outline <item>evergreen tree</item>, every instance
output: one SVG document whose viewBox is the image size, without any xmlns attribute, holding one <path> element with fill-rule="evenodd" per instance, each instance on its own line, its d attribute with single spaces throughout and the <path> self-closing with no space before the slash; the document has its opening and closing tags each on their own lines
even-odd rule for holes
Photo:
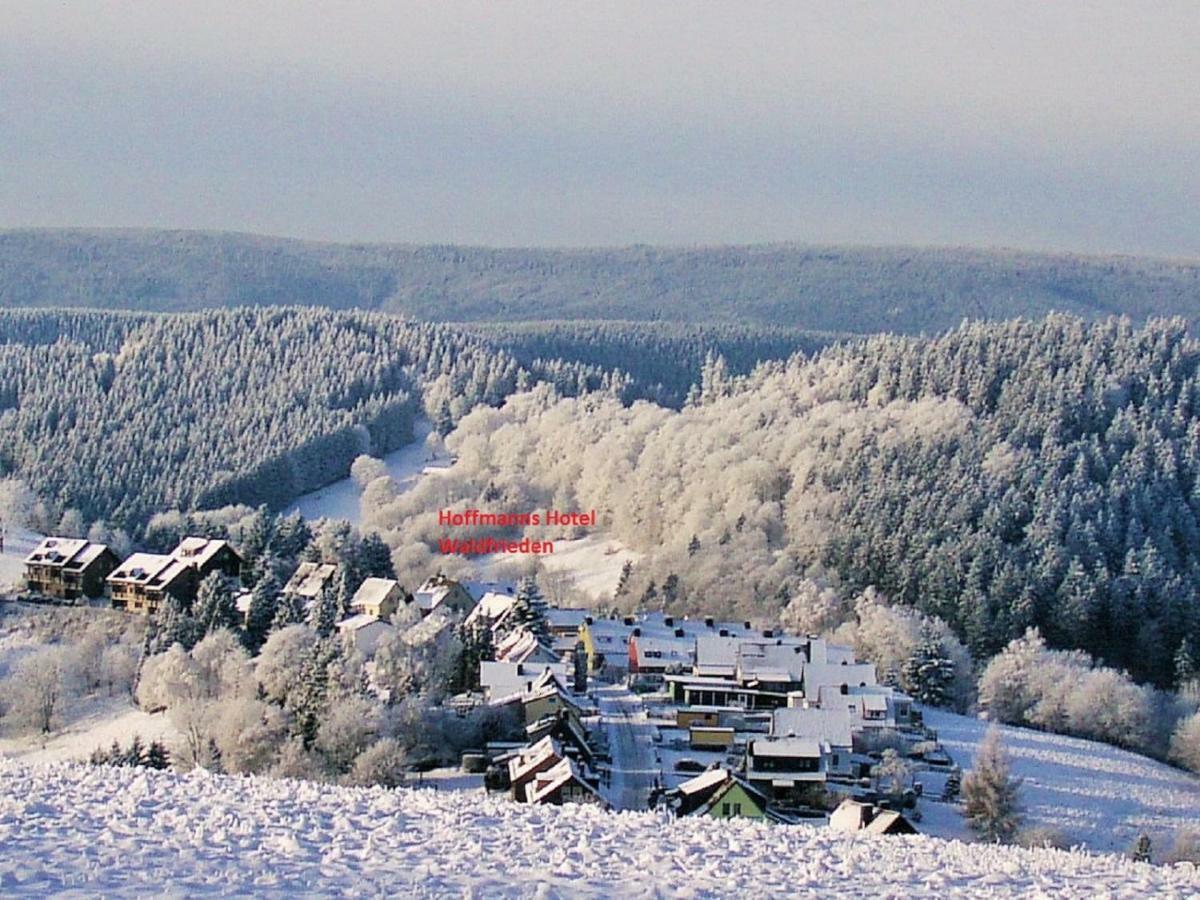
<svg viewBox="0 0 1200 900">
<path fill-rule="evenodd" d="M 271 632 L 297 624 L 305 624 L 308 618 L 308 611 L 305 598 L 295 592 L 289 593 L 284 592 L 279 595 L 276 605 L 275 614 L 270 628 Z"/>
<path fill-rule="evenodd" d="M 1151 862 L 1152 854 L 1152 844 L 1150 836 L 1145 832 L 1141 832 L 1135 840 L 1130 852 L 1131 858 L 1137 862 Z"/>
<path fill-rule="evenodd" d="M 144 765 L 148 768 L 159 770 L 165 770 L 169 768 L 170 762 L 169 754 L 164 744 L 159 739 L 151 742 L 147 750 L 145 757 Z"/>
<path fill-rule="evenodd" d="M 1189 638 L 1185 637 L 1180 643 L 1174 657 L 1175 687 L 1180 690 L 1185 684 L 1197 679 L 1200 674 L 1200 667 L 1197 663 L 1196 656 Z"/>
<path fill-rule="evenodd" d="M 910 658 L 903 663 L 900 681 L 901 687 L 917 701 L 930 706 L 947 706 L 950 700 L 955 678 L 955 666 L 953 660 L 948 657 L 943 646 L 930 629 L 925 628 L 919 643 Z"/>
<path fill-rule="evenodd" d="M 150 621 L 143 646 L 143 659 L 164 652 L 177 642 L 186 650 L 191 650 L 205 634 L 204 629 L 191 615 L 182 602 L 173 594 L 166 594 Z"/>
<path fill-rule="evenodd" d="M 1011 775 L 1008 757 L 1001 744 L 999 728 L 991 726 L 976 752 L 974 767 L 962 781 L 962 791 L 965 818 L 969 827 L 984 840 L 990 842 L 1011 842 L 1016 835 L 1022 820 L 1019 802 L 1020 779 Z"/>
<path fill-rule="evenodd" d="M 519 582 L 514 605 L 513 617 L 516 624 L 523 626 L 544 641 L 549 641 L 549 629 L 547 619 L 547 606 L 535 579 L 531 576 L 526 576 Z"/>
<path fill-rule="evenodd" d="M 275 619 L 280 599 L 280 586 L 272 571 L 267 571 L 253 587 L 245 627 L 245 636 L 247 645 L 252 652 L 257 650 L 265 641 Z"/>
<path fill-rule="evenodd" d="M 223 628 L 237 632 L 241 623 L 233 590 L 227 578 L 219 572 L 212 572 L 201 581 L 193 608 L 193 617 L 204 634 L 208 634 Z"/>
<path fill-rule="evenodd" d="M 588 680 L 588 658 L 585 645 L 581 640 L 575 644 L 573 656 L 573 689 L 575 693 L 582 694 L 587 692 Z"/>
<path fill-rule="evenodd" d="M 327 638 L 332 634 L 339 619 L 339 602 L 337 596 L 336 585 L 328 581 L 323 587 L 308 614 L 308 623 L 321 638 Z"/>
<path fill-rule="evenodd" d="M 633 565 L 630 560 L 626 560 L 622 567 L 617 585 L 614 594 L 619 597 L 623 595 L 627 592 L 629 583 L 633 570 Z"/>
<path fill-rule="evenodd" d="M 359 552 L 360 558 L 360 567 L 364 577 L 373 577 L 395 579 L 396 575 L 390 549 L 377 532 L 372 531 L 367 533 L 362 539 Z"/>
<path fill-rule="evenodd" d="M 693 557 L 701 550 L 701 543 L 697 535 L 693 534 L 688 545 L 688 556 Z"/>
<path fill-rule="evenodd" d="M 680 580 L 678 574 L 672 573 L 666 577 L 663 586 L 663 602 L 664 608 L 671 608 L 679 598 L 679 590 Z"/>
</svg>

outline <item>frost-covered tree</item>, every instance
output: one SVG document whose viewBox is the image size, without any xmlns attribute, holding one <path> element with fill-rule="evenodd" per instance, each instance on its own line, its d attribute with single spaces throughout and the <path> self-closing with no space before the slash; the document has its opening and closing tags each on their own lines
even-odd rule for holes
<svg viewBox="0 0 1200 900">
<path fill-rule="evenodd" d="M 547 606 L 535 578 L 527 575 L 518 583 L 517 592 L 512 615 L 515 623 L 526 628 L 541 639 L 549 639 L 549 630 L 547 619 Z"/>
<path fill-rule="evenodd" d="M 963 780 L 961 792 L 964 804 L 964 815 L 970 828 L 984 841 L 1007 843 L 1012 841 L 1020 828 L 1022 816 L 1019 800 L 1021 780 L 1011 775 L 1008 757 L 1001 743 L 999 728 L 992 726 L 988 731 L 976 752 L 973 767 Z"/>
<path fill-rule="evenodd" d="M 7 709 L 7 718 L 23 729 L 43 734 L 51 734 L 57 723 L 65 700 L 70 695 L 73 678 L 71 661 L 67 651 L 60 647 L 50 647 L 38 651 L 18 661 L 3 686 Z"/>
<path fill-rule="evenodd" d="M 241 616 L 237 608 L 233 588 L 228 579 L 220 572 L 212 572 L 202 580 L 198 588 L 192 611 L 192 617 L 205 635 L 222 629 L 239 630 L 241 625 Z"/>
<path fill-rule="evenodd" d="M 250 602 L 245 625 L 245 635 L 247 646 L 255 652 L 266 639 L 275 619 L 280 600 L 281 587 L 273 572 L 267 571 L 258 580 L 251 592 Z"/>
<path fill-rule="evenodd" d="M 930 630 L 925 629 L 920 643 L 902 667 L 900 683 L 902 688 L 920 703 L 935 706 L 946 706 L 951 699 L 955 678 L 955 663 L 947 655 L 940 640 Z"/>
<path fill-rule="evenodd" d="M 1171 760 L 1195 772 L 1200 772 L 1200 711 L 1180 721 L 1171 739 L 1169 753 Z"/>
</svg>

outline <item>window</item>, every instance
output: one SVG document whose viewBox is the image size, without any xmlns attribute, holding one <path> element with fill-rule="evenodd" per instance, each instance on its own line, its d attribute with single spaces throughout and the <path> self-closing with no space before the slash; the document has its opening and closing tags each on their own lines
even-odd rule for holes
<svg viewBox="0 0 1200 900">
<path fill-rule="evenodd" d="M 722 816 L 730 816 L 730 803 L 724 802 L 722 805 L 721 812 Z"/>
<path fill-rule="evenodd" d="M 742 804 L 739 802 L 735 802 L 733 805 L 733 815 L 742 815 Z"/>
<path fill-rule="evenodd" d="M 839 754 L 835 753 L 832 756 L 831 764 L 834 766 L 838 766 L 840 763 L 840 758 Z"/>
</svg>

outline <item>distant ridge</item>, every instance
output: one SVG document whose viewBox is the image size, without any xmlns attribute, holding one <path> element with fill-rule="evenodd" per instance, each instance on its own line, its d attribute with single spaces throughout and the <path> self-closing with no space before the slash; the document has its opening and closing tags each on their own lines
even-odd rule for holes
<svg viewBox="0 0 1200 900">
<path fill-rule="evenodd" d="M 620 320 L 771 325 L 840 332 L 937 332 L 956 325 L 964 318 L 1038 317 L 1054 310 L 1092 319 L 1117 314 L 1139 321 L 1152 316 L 1185 316 L 1195 333 L 1200 322 L 1200 262 L 980 249 L 777 245 L 683 248 L 633 247 L 595 250 L 503 249 L 433 245 L 333 244 L 239 234 L 185 230 L 0 230 L 0 308 L 65 307 L 175 311 L 228 306 L 288 304 L 381 310 L 427 320 L 490 322 L 541 320 Z"/>
</svg>

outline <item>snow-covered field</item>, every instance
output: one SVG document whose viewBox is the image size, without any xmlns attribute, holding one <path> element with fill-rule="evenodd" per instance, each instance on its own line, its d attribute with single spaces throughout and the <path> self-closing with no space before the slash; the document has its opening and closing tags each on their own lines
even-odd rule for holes
<svg viewBox="0 0 1200 900">
<path fill-rule="evenodd" d="M 306 519 L 324 518 L 344 519 L 357 526 L 361 523 L 361 488 L 352 478 L 347 477 L 318 490 L 301 496 L 289 506 L 287 512 L 299 511 Z M 425 441 L 432 427 L 428 420 L 418 419 L 414 424 L 414 442 L 381 458 L 388 473 L 400 490 L 410 488 L 421 476 L 446 471 L 451 463 L 448 457 L 432 458 Z"/>
<path fill-rule="evenodd" d="M 562 577 L 575 589 L 598 601 L 610 601 L 619 580 L 621 569 L 626 561 L 637 562 L 642 555 L 624 547 L 621 543 L 602 534 L 594 533 L 576 540 L 554 540 L 554 552 L 537 558 L 548 572 Z M 477 578 L 484 580 L 503 580 L 515 562 L 513 555 L 494 554 L 480 557 L 475 563 Z"/>
<path fill-rule="evenodd" d="M 0 760 L 0 893 L 5 896 L 90 895 L 337 895 L 537 897 L 745 897 L 821 895 L 876 897 L 1188 897 L 1200 892 L 1200 879 L 1194 866 L 1156 867 L 1113 856 L 971 845 L 925 837 L 897 838 L 848 837 L 821 828 L 696 819 L 667 822 L 652 813 L 608 813 L 587 807 L 530 807 L 479 794 L 420 790 L 353 789 L 287 781 L 60 765 L 36 767 Z"/>
<path fill-rule="evenodd" d="M 1071 841 L 1081 843 L 1093 850 L 1126 852 L 1142 830 L 1150 835 L 1156 847 L 1168 847 L 1174 834 L 1181 828 L 1200 829 L 1200 778 L 1143 756 L 1098 743 L 1010 726 L 1002 726 L 1002 741 L 1012 761 L 1014 773 L 1024 779 L 1021 795 L 1028 825 L 1055 827 Z M 974 753 L 987 729 L 987 722 L 928 709 L 924 719 L 964 771 L 972 767 Z M 965 834 L 961 817 L 953 806 L 924 802 L 921 830 L 949 837 Z"/>
</svg>

